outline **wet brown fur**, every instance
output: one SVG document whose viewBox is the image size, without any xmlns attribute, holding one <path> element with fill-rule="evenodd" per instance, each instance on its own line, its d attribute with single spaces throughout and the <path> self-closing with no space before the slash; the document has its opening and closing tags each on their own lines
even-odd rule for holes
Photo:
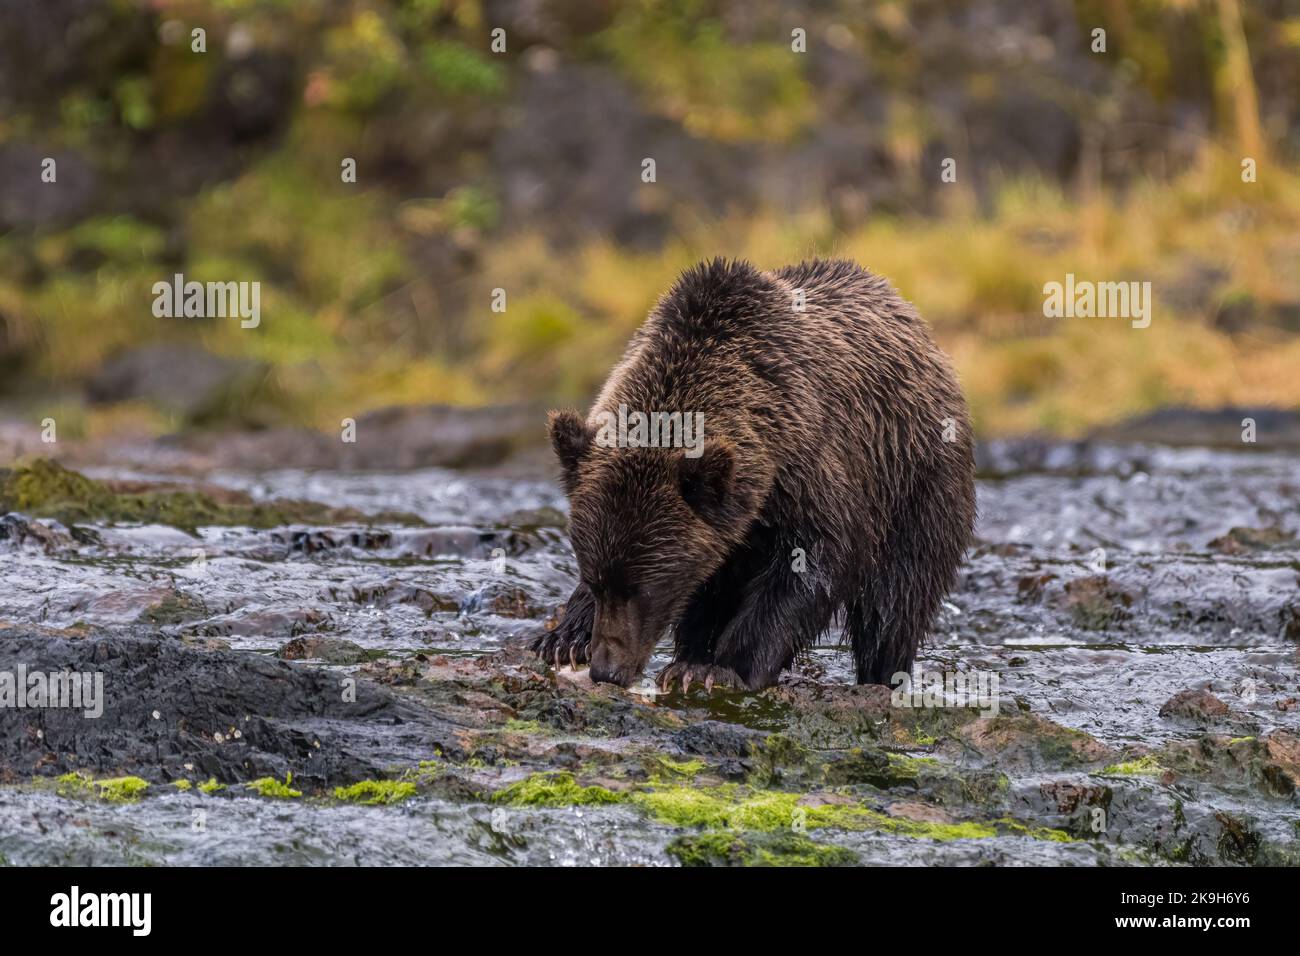
<svg viewBox="0 0 1300 956">
<path fill-rule="evenodd" d="M 892 674 L 908 669 L 963 556 L 975 517 L 972 440 L 966 404 L 949 363 L 912 307 L 883 279 L 848 261 L 812 261 L 771 272 L 719 259 L 686 270 L 634 337 L 585 420 L 573 412 L 551 413 L 550 430 L 571 505 L 571 534 L 581 578 L 557 628 L 535 640 L 534 649 L 550 661 L 592 663 L 592 678 L 627 685 L 643 670 L 659 636 L 673 630 L 675 661 L 659 675 L 662 683 L 698 681 L 758 688 L 769 685 L 837 619 L 853 647 L 858 682 L 888 683 Z M 704 454 L 692 461 L 678 448 L 606 448 L 594 442 L 598 412 L 617 412 L 620 402 L 632 410 L 704 413 Z M 796 288 L 804 291 L 805 311 L 792 308 Z M 807 570 L 794 569 L 801 549 Z"/>
</svg>

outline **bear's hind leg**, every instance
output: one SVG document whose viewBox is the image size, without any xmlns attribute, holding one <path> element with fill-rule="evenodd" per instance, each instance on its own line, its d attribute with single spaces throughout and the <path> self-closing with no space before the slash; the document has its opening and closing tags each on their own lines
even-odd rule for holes
<svg viewBox="0 0 1300 956">
<path fill-rule="evenodd" d="M 918 651 L 963 558 L 974 515 L 973 489 L 968 481 L 955 494 L 931 487 L 918 488 L 895 513 L 893 525 L 860 599 L 847 607 L 846 631 L 853 645 L 858 683 L 890 684 L 894 674 L 911 670 Z"/>
<path fill-rule="evenodd" d="M 738 612 L 719 639 L 714 654 L 715 682 L 734 674 L 736 686 L 757 690 L 776 684 L 781 672 L 791 666 L 798 652 L 813 645 L 832 617 L 833 603 L 825 592 L 804 580 L 804 576 L 779 563 L 751 582 Z"/>
</svg>

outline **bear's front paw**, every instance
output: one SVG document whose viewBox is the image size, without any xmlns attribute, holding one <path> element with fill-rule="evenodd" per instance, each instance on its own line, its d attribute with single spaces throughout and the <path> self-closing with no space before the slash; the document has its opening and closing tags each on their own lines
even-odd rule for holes
<svg viewBox="0 0 1300 956">
<path fill-rule="evenodd" d="M 665 692 L 670 692 L 676 684 L 680 684 L 682 693 L 686 693 L 692 684 L 703 684 L 706 692 L 710 692 L 714 687 L 740 689 L 745 689 L 745 683 L 732 669 L 715 664 L 689 661 L 675 661 L 664 668 L 658 675 L 658 687 Z"/>
<path fill-rule="evenodd" d="M 530 649 L 542 659 L 557 669 L 567 664 L 576 669 L 579 665 L 589 663 L 590 635 L 575 634 L 561 627 L 539 635 L 530 644 Z"/>
</svg>

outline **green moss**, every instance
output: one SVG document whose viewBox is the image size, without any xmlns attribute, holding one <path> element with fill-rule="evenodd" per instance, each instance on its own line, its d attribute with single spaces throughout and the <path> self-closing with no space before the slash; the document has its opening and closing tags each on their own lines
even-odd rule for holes
<svg viewBox="0 0 1300 956">
<path fill-rule="evenodd" d="M 171 785 L 181 792 L 189 792 L 193 787 L 192 782 L 186 779 L 180 779 L 172 781 Z"/>
<path fill-rule="evenodd" d="M 772 733 L 761 741 L 750 743 L 752 766 L 748 782 L 757 787 L 778 785 L 788 778 L 806 776 L 814 762 L 810 751 L 802 744 L 783 733 Z"/>
<path fill-rule="evenodd" d="M 895 818 L 856 804 L 803 805 L 800 794 L 780 791 L 752 791 L 730 785 L 711 789 L 697 789 L 686 787 L 658 788 L 633 794 L 631 800 L 658 821 L 676 826 L 717 829 L 721 828 L 767 831 L 799 828 L 834 828 L 850 830 L 875 830 L 913 837 L 946 840 L 995 836 L 997 831 L 989 825 L 972 823 L 938 824 Z"/>
<path fill-rule="evenodd" d="M 92 779 L 89 775 L 81 772 L 71 772 L 57 777 L 54 781 L 56 792 L 63 796 L 69 797 L 74 796 L 89 796 L 93 795 Z"/>
<path fill-rule="evenodd" d="M 225 785 L 218 783 L 215 778 L 209 778 L 209 780 L 203 783 L 198 785 L 199 791 L 205 794 L 211 794 L 226 789 Z"/>
<path fill-rule="evenodd" d="M 0 469 L 0 510 L 22 512 L 36 517 L 53 518 L 67 524 L 95 521 L 164 524 L 192 532 L 203 526 L 235 526 L 269 528 L 292 524 L 332 524 L 365 521 L 405 524 L 423 524 L 417 516 L 400 513 L 385 513 L 369 517 L 351 509 L 335 509 L 313 502 L 281 500 L 261 502 L 232 491 L 221 501 L 195 491 L 130 486 L 128 491 L 114 491 L 111 486 L 85 477 L 45 458 L 23 460 L 11 468 Z"/>
<path fill-rule="evenodd" d="M 888 758 L 890 769 L 898 779 L 912 781 L 917 779 L 924 770 L 940 769 L 941 765 L 937 759 L 930 757 L 914 757 L 905 754 L 889 753 Z"/>
<path fill-rule="evenodd" d="M 503 731 L 512 733 L 529 734 L 542 734 L 550 732 L 550 728 L 543 725 L 538 721 L 534 720 L 523 720 L 512 718 L 505 723 L 502 727 Z"/>
<path fill-rule="evenodd" d="M 489 58 L 461 43 L 439 40 L 427 42 L 421 50 L 420 61 L 425 73 L 436 86 L 445 93 L 481 96 L 493 96 L 504 88 L 505 78 L 501 68 Z"/>
<path fill-rule="evenodd" d="M 1046 827 L 1032 827 L 1008 817 L 1004 817 L 996 821 L 997 826 L 1003 830 L 1008 830 L 1020 835 L 1028 836 L 1034 839 L 1052 842 L 1074 842 L 1074 838 L 1066 832 L 1058 829 Z"/>
<path fill-rule="evenodd" d="M 112 496 L 103 485 L 46 459 L 38 458 L 18 463 L 14 468 L 0 470 L 0 502 L 6 510 L 36 513 L 52 506 L 59 506 L 65 503 L 83 507 L 89 510 L 105 509 L 109 507 Z"/>
<path fill-rule="evenodd" d="M 302 792 L 291 788 L 292 774 L 288 773 L 283 784 L 274 778 L 266 777 L 245 783 L 245 787 L 264 797 L 282 799 L 296 798 L 302 796 Z"/>
<path fill-rule="evenodd" d="M 915 838 L 948 841 L 960 839 L 982 839 L 997 836 L 997 830 L 989 824 L 973 822 L 939 823 L 896 818 L 874 811 L 866 811 L 870 824 L 869 828 L 882 832 Z"/>
<path fill-rule="evenodd" d="M 791 828 L 796 821 L 795 808 L 799 799 L 798 794 L 775 791 L 756 791 L 742 796 L 743 791 L 731 786 L 713 789 L 701 789 L 682 786 L 659 788 L 634 794 L 632 800 L 657 821 L 677 826 L 711 828 L 740 828 L 766 831 Z"/>
<path fill-rule="evenodd" d="M 138 799 L 149 787 L 148 782 L 137 776 L 125 776 L 114 778 L 94 780 L 94 785 L 98 790 L 98 795 L 101 799 L 111 802 L 132 802 Z"/>
<path fill-rule="evenodd" d="M 525 779 L 509 785 L 493 794 L 493 801 L 519 806 L 560 807 L 566 806 L 610 804 L 623 802 L 627 796 L 599 786 L 581 786 L 576 783 L 572 774 L 567 772 L 545 772 L 534 774 Z"/>
<path fill-rule="evenodd" d="M 410 768 L 403 773 L 403 779 L 418 783 L 430 782 L 443 774 L 445 768 L 441 762 L 434 760 L 422 760 L 415 768 Z"/>
<path fill-rule="evenodd" d="M 1109 765 L 1098 772 L 1099 775 L 1123 776 L 1159 776 L 1164 772 L 1165 768 L 1161 766 L 1153 755 L 1148 754 L 1136 760 Z"/>
<path fill-rule="evenodd" d="M 415 784 L 403 781 L 372 780 L 359 782 L 347 787 L 336 787 L 333 792 L 336 799 L 368 805 L 389 804 L 396 803 L 415 795 L 417 791 Z"/>
<path fill-rule="evenodd" d="M 711 832 L 679 836 L 667 845 L 665 852 L 684 866 L 760 866 L 822 867 L 854 865 L 858 861 L 856 854 L 846 849 L 818 843 L 802 834 L 790 831 L 780 831 L 772 833 Z"/>
<path fill-rule="evenodd" d="M 82 772 L 71 772 L 55 779 L 56 792 L 63 796 L 72 797 L 95 797 L 113 803 L 132 802 L 138 800 L 149 787 L 148 782 L 137 776 L 127 776 L 112 778 L 94 779 L 89 775 Z"/>
<path fill-rule="evenodd" d="M 662 755 L 654 758 L 653 765 L 650 769 L 652 776 L 672 778 L 691 778 L 707 768 L 707 763 L 701 759 L 677 760 Z"/>
</svg>

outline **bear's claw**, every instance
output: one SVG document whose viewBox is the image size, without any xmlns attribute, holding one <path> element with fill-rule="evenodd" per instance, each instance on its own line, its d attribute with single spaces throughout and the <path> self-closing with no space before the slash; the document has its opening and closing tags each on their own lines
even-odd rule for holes
<svg viewBox="0 0 1300 956">
<path fill-rule="evenodd" d="M 559 628 L 552 631 L 541 634 L 530 643 L 530 649 L 544 661 L 558 669 L 567 663 L 575 669 L 581 664 L 589 663 L 589 648 L 590 638 L 565 633 Z"/>
<path fill-rule="evenodd" d="M 709 663 L 679 661 L 668 664 L 658 675 L 658 684 L 660 689 L 665 692 L 671 691 L 674 684 L 680 682 L 682 694 L 687 693 L 692 683 L 703 683 L 706 692 L 711 692 L 715 686 L 724 688 L 745 689 L 745 683 L 732 669 Z"/>
</svg>

